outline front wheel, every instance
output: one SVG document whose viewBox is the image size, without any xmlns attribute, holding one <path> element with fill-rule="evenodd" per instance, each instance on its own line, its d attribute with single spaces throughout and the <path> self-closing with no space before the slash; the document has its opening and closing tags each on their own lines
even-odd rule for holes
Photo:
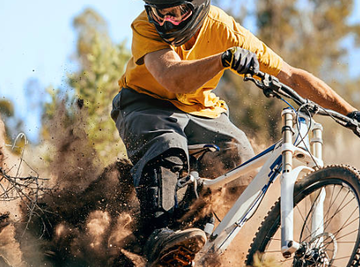
<svg viewBox="0 0 360 267">
<path fill-rule="evenodd" d="M 262 262 L 277 262 L 277 266 L 294 266 L 298 267 L 307 266 L 359 266 L 360 251 L 359 247 L 360 239 L 360 174 L 357 169 L 347 166 L 342 165 L 326 167 L 310 174 L 296 183 L 294 190 L 294 240 L 300 244 L 300 249 L 289 258 L 283 258 L 281 250 L 280 207 L 280 201 L 277 201 L 262 223 L 254 239 L 246 259 L 246 266 L 253 266 L 255 256 Z M 323 215 L 319 226 L 312 225 L 314 214 L 314 203 L 319 203 L 318 199 L 325 196 L 321 210 Z"/>
</svg>

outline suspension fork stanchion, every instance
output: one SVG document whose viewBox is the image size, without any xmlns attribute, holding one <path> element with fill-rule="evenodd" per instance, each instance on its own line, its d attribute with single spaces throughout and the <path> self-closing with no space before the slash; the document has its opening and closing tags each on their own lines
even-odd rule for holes
<svg viewBox="0 0 360 267">
<path fill-rule="evenodd" d="M 322 136 L 323 128 L 321 124 L 317 123 L 315 123 L 315 124 L 312 128 L 312 137 L 310 143 L 311 141 L 312 150 L 312 154 L 318 159 L 322 160 L 322 154 L 323 140 Z"/>
<path fill-rule="evenodd" d="M 311 219 L 312 222 L 311 227 L 311 234 L 312 238 L 324 233 L 324 203 L 326 195 L 325 189 L 322 187 L 320 194 L 316 192 L 310 195 L 311 203 L 314 203 L 312 216 Z M 314 156 L 318 159 L 322 161 L 322 153 L 323 141 L 322 136 L 323 128 L 321 124 L 317 123 L 312 127 L 312 136 L 311 140 L 312 152 Z"/>
<path fill-rule="evenodd" d="M 293 241 L 293 236 L 293 198 L 294 186 L 296 179 L 291 173 L 293 165 L 293 157 L 294 151 L 293 138 L 294 132 L 293 128 L 294 122 L 294 117 L 295 113 L 290 109 L 285 109 L 282 113 L 282 121 L 283 125 L 282 132 L 283 136 L 282 153 L 282 174 L 280 179 L 281 187 L 281 249 L 284 257 L 287 258 L 299 248 L 299 244 Z"/>
</svg>

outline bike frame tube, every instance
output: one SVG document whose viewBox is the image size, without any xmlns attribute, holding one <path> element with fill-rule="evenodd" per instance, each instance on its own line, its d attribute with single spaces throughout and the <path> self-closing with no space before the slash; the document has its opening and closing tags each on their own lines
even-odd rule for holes
<svg viewBox="0 0 360 267">
<path fill-rule="evenodd" d="M 246 217 L 251 215 L 249 212 L 254 203 L 254 202 L 262 191 L 263 187 L 269 182 L 269 175 L 272 171 L 271 167 L 276 160 L 281 154 L 281 146 L 277 147 L 273 146 L 273 150 L 268 149 L 267 153 L 263 153 L 260 157 L 256 156 L 253 161 L 251 160 L 230 172 L 214 180 L 204 180 L 204 186 L 210 188 L 215 189 L 220 187 L 225 184 L 230 182 L 251 171 L 257 169 L 259 166 L 264 165 L 263 166 L 253 180 L 241 195 L 217 227 L 210 237 L 203 250 L 205 252 L 211 249 L 215 250 L 220 254 L 225 250 L 242 226 L 239 221 L 245 222 L 247 218 Z"/>
<path fill-rule="evenodd" d="M 210 250 L 214 253 L 221 254 L 228 246 L 247 220 L 250 218 L 259 205 L 270 185 L 277 177 L 276 171 L 279 166 L 279 160 L 283 159 L 283 164 L 289 168 L 289 159 L 296 158 L 295 168 L 283 173 L 281 179 L 282 181 L 281 200 L 287 200 L 281 203 L 282 231 L 282 243 L 286 249 L 285 251 L 295 251 L 297 246 L 293 239 L 293 191 L 294 185 L 299 176 L 303 175 L 303 172 L 311 172 L 314 165 L 313 160 L 322 167 L 322 160 L 313 156 L 305 149 L 292 144 L 292 137 L 293 133 L 287 137 L 287 142 L 279 142 L 233 170 L 213 180 L 201 179 L 203 183 L 204 188 L 217 189 L 249 172 L 253 171 L 261 167 L 259 172 L 238 199 L 217 227 L 210 237 L 202 250 L 199 254 L 200 258 L 206 254 Z M 322 214 L 320 210 L 314 218 L 313 226 L 318 228 L 321 223 Z M 321 211 L 321 201 L 318 200 L 317 205 Z M 316 147 L 318 147 L 319 140 L 316 136 Z M 288 123 L 293 122 L 293 119 L 288 118 Z M 319 129 L 318 124 L 315 130 Z M 289 112 L 293 117 L 292 111 Z M 284 161 L 284 154 L 286 158 Z M 316 154 L 321 155 L 321 153 Z"/>
<path fill-rule="evenodd" d="M 276 174 L 274 175 L 275 168 L 279 166 L 274 163 L 281 160 L 282 147 L 281 143 L 277 146 L 273 146 L 265 152 L 260 154 L 251 160 L 231 172 L 231 174 L 224 175 L 214 180 L 204 180 L 206 187 L 214 189 L 221 187 L 221 185 L 225 184 L 257 168 L 259 164 L 265 162 L 258 173 L 249 185 L 240 196 L 214 231 L 198 256 L 204 255 L 210 250 L 218 254 L 222 254 L 241 229 L 244 224 L 252 215 L 260 203 L 259 197 L 265 195 L 267 188 L 275 179 Z M 293 170 L 291 174 L 294 178 L 291 179 L 295 182 L 302 171 L 311 172 L 313 169 L 306 167 L 308 156 L 302 158 L 302 165 Z M 307 152 L 299 148 L 295 148 L 296 153 L 307 153 Z M 288 191 L 286 193 L 292 198 L 293 194 Z"/>
<path fill-rule="evenodd" d="M 269 153 L 273 151 L 274 150 L 276 145 L 273 145 L 262 153 L 256 156 L 238 167 L 219 177 L 215 179 L 202 179 L 203 184 L 203 188 L 216 189 L 220 188 L 226 184 L 231 182 L 248 173 L 264 165 L 266 162 L 268 158 Z"/>
</svg>

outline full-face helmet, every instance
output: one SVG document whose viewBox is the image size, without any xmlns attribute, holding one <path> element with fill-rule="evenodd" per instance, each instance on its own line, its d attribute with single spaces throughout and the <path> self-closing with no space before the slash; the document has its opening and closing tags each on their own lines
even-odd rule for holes
<svg viewBox="0 0 360 267">
<path fill-rule="evenodd" d="M 180 46 L 188 41 L 201 27 L 210 9 L 210 0 L 190 0 L 186 1 L 176 0 L 145 0 L 145 8 L 150 22 L 154 24 L 161 38 L 166 42 L 174 46 Z"/>
</svg>

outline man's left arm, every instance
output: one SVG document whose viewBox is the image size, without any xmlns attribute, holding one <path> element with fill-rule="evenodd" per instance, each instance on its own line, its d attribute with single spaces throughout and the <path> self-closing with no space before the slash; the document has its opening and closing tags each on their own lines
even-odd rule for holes
<svg viewBox="0 0 360 267">
<path fill-rule="evenodd" d="M 295 68 L 284 62 L 281 70 L 277 77 L 281 82 L 291 87 L 298 93 L 303 97 L 311 100 L 317 103 L 325 108 L 331 109 L 340 113 L 346 115 L 357 110 L 347 102 L 323 81 L 306 71 L 298 68 Z"/>
</svg>

